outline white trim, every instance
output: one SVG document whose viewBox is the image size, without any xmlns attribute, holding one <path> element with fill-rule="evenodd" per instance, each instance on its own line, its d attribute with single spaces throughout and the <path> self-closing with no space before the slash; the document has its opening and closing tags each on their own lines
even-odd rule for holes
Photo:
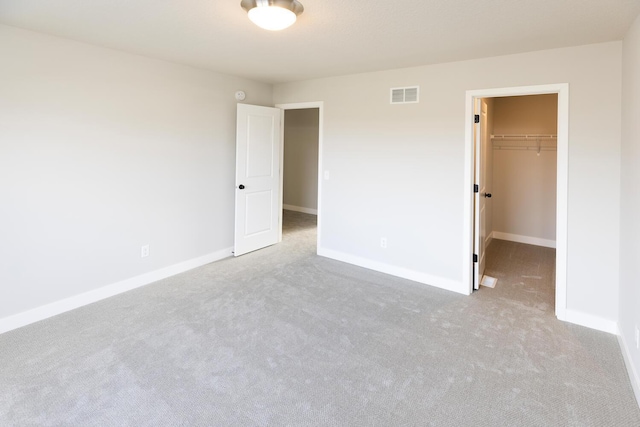
<svg viewBox="0 0 640 427">
<path fill-rule="evenodd" d="M 0 334 L 15 329 L 58 315 L 89 304 L 114 296 L 149 284 L 231 256 L 234 248 L 226 248 L 216 252 L 143 274 L 90 291 L 60 300 L 26 311 L 0 319 Z"/>
<path fill-rule="evenodd" d="M 495 239 L 505 240 L 510 241 L 551 248 L 556 248 L 556 241 L 552 240 L 545 239 L 534 237 L 514 234 L 494 231 L 492 234 Z"/>
<path fill-rule="evenodd" d="M 608 333 L 617 335 L 618 333 L 617 321 L 607 319 L 573 310 L 568 309 L 564 312 L 566 316 L 565 321 L 578 325 Z"/>
<path fill-rule="evenodd" d="M 568 284 L 567 283 L 568 245 L 568 182 L 569 148 L 569 84 L 563 84 L 558 90 L 557 154 L 556 227 L 556 315 L 558 319 L 562 320 L 566 317 Z"/>
<path fill-rule="evenodd" d="M 318 212 L 317 209 L 302 207 L 287 204 L 283 204 L 282 207 L 284 210 L 288 210 L 298 212 L 309 214 L 317 215 Z"/>
<path fill-rule="evenodd" d="M 627 344 L 624 334 L 618 334 L 618 340 L 629 377 L 637 402 L 640 407 L 640 376 L 633 363 L 632 364 L 632 359 L 630 347 Z"/>
<path fill-rule="evenodd" d="M 318 249 L 318 255 L 358 266 L 402 278 L 410 280 L 427 285 L 467 295 L 466 290 L 461 291 L 464 287 L 461 282 L 424 273 L 383 263 L 360 257 L 324 248 Z"/>
<path fill-rule="evenodd" d="M 468 285 L 470 293 L 473 288 L 472 274 L 473 264 L 472 259 L 473 237 L 473 149 L 474 145 L 473 130 L 473 106 L 475 98 L 530 95 L 558 93 L 557 166 L 556 232 L 556 300 L 555 313 L 558 319 L 566 321 L 567 301 L 567 285 L 568 205 L 569 117 L 569 85 L 565 83 L 557 84 L 474 90 L 466 91 L 465 114 L 465 137 L 463 221 L 462 225 L 464 238 L 462 251 L 463 283 Z"/>
<path fill-rule="evenodd" d="M 316 252 L 320 253 L 322 234 L 322 194 L 323 172 L 323 151 L 324 105 L 324 101 L 316 101 L 312 102 L 293 103 L 279 104 L 274 106 L 283 110 L 300 109 L 308 109 L 317 108 L 319 113 L 318 132 L 318 182 L 317 219 L 317 243 Z M 282 114 L 281 123 L 282 127 L 281 138 L 281 164 L 284 165 L 283 161 L 284 155 L 284 118 L 285 114 Z M 283 206 L 282 196 L 283 194 L 283 175 L 281 172 L 280 177 L 281 188 L 280 191 L 281 198 L 280 205 Z M 282 241 L 282 219 L 280 216 L 280 232 L 279 241 Z"/>
<path fill-rule="evenodd" d="M 464 161 L 463 182 L 464 186 L 463 193 L 463 220 L 462 229 L 463 233 L 462 250 L 462 261 L 463 273 L 462 280 L 463 284 L 470 284 L 469 289 L 469 295 L 473 290 L 474 286 L 473 281 L 473 263 L 474 241 L 474 230 L 473 226 L 474 222 L 474 196 L 473 187 L 475 178 L 474 149 L 475 140 L 474 135 L 474 125 L 473 117 L 475 112 L 474 108 L 475 104 L 474 96 L 468 90 L 466 93 L 464 122 L 465 124 L 465 148 Z"/>
</svg>

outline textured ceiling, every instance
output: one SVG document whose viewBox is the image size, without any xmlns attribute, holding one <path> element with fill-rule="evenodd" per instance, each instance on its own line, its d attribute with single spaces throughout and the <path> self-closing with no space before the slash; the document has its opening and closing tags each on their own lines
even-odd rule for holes
<svg viewBox="0 0 640 427">
<path fill-rule="evenodd" d="M 640 0 L 300 0 L 306 9 L 294 26 L 281 32 L 270 32 L 260 29 L 250 22 L 238 0 L 0 0 L 0 23 L 130 52 L 272 83 L 453 61 L 570 46 L 620 40 L 640 11 Z"/>
</svg>

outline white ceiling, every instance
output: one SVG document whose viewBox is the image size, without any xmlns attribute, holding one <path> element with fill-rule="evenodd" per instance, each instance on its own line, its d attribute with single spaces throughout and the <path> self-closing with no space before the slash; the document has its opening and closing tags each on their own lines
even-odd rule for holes
<svg viewBox="0 0 640 427">
<path fill-rule="evenodd" d="M 640 11 L 640 0 L 300 0 L 306 9 L 294 26 L 281 32 L 270 32 L 260 29 L 249 21 L 238 0 L 0 0 L 0 23 L 130 52 L 272 83 L 453 61 L 570 46 L 620 40 Z"/>
</svg>

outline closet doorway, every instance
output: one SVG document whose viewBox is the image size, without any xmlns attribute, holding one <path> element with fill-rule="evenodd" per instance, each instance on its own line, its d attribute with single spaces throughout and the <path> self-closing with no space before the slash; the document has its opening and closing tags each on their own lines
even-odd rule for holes
<svg viewBox="0 0 640 427">
<path fill-rule="evenodd" d="M 322 103 L 306 103 L 304 104 L 294 104 L 278 105 L 282 110 L 282 133 L 283 139 L 281 157 L 282 170 L 281 183 L 282 205 L 282 235 L 281 240 L 294 239 L 299 239 L 304 235 L 306 240 L 312 239 L 317 252 L 319 223 L 320 185 L 319 175 L 320 165 L 320 147 L 322 136 L 321 128 L 322 118 Z"/>
<path fill-rule="evenodd" d="M 534 304 L 541 309 L 552 310 L 555 302 L 556 195 L 557 179 L 557 94 L 486 98 L 480 99 L 481 111 L 480 122 L 482 154 L 482 187 L 478 198 L 481 202 L 483 223 L 481 237 L 484 241 L 481 263 L 484 275 L 479 284 L 485 287 L 493 287 L 499 283 L 496 294 L 530 304 Z M 478 290 L 478 282 L 473 287 Z"/>
<path fill-rule="evenodd" d="M 564 321 L 566 308 L 567 216 L 568 110 L 568 84 L 552 85 L 472 91 L 467 91 L 467 111 L 472 119 L 466 130 L 467 140 L 467 177 L 470 182 L 468 203 L 465 207 L 471 221 L 465 225 L 470 237 L 467 255 L 470 293 L 474 286 L 474 273 L 482 273 L 477 252 L 486 246 L 485 259 L 486 273 L 499 274 L 497 287 L 503 286 L 500 292 L 519 290 L 538 293 L 536 280 L 547 281 L 545 303 L 555 308 L 556 316 Z"/>
</svg>

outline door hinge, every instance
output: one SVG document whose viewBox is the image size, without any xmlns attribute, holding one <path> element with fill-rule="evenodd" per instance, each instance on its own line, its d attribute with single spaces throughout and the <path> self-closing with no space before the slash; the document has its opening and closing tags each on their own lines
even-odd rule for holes
<svg viewBox="0 0 640 427">
<path fill-rule="evenodd" d="M 478 193 L 479 192 L 479 188 L 478 184 L 474 184 L 473 191 L 474 193 Z"/>
<path fill-rule="evenodd" d="M 474 123 L 479 123 L 480 121 L 480 117 L 477 113 L 475 116 L 474 114 Z"/>
<path fill-rule="evenodd" d="M 478 262 L 478 256 L 477 254 L 473 254 L 473 262 L 476 263 Z"/>
</svg>

